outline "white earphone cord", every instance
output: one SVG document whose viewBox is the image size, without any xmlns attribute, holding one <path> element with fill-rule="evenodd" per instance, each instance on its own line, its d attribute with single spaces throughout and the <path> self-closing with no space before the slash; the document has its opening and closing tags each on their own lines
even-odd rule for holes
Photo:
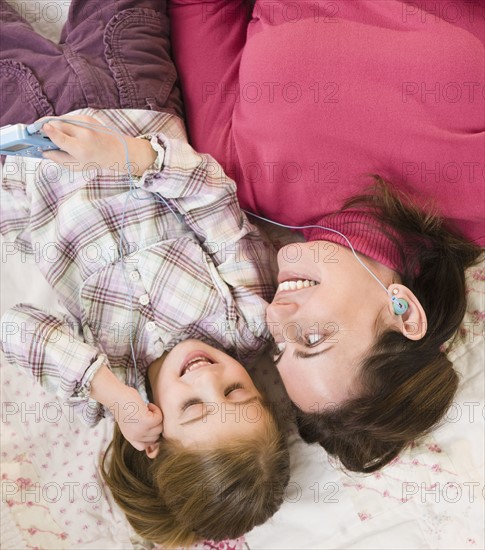
<svg viewBox="0 0 485 550">
<path fill-rule="evenodd" d="M 357 260 L 379 284 L 383 288 L 387 295 L 391 297 L 389 292 L 385 286 L 378 278 L 362 261 L 357 255 L 354 248 L 349 239 L 345 235 L 338 231 L 324 226 L 317 225 L 295 226 L 286 225 L 278 222 L 273 221 L 248 211 L 244 210 L 246 213 L 259 219 L 278 226 L 289 229 L 321 229 L 329 231 L 337 234 L 346 240 L 353 254 Z"/>
<path fill-rule="evenodd" d="M 133 344 L 133 287 L 126 274 L 124 258 L 125 255 L 123 250 L 125 217 L 127 204 L 129 198 L 134 198 L 138 200 L 151 200 L 152 197 L 140 197 L 136 194 L 137 189 L 134 184 L 128 149 L 124 134 L 115 128 L 105 126 L 101 124 L 95 124 L 82 121 L 76 121 L 64 119 L 60 119 L 61 122 L 98 131 L 102 133 L 113 135 L 122 143 L 125 155 L 126 163 L 130 186 L 123 208 L 121 223 L 119 247 L 118 247 L 122 270 L 125 282 L 130 290 L 130 334 L 130 347 L 134 364 L 135 380 L 135 384 L 138 389 L 138 369 Z M 179 222 L 179 218 L 165 198 L 157 193 L 152 194 L 154 200 L 159 203 L 164 204 L 176 218 Z M 54 121 L 59 121 L 59 118 L 50 117 L 43 120 L 43 123 Z"/>
<path fill-rule="evenodd" d="M 120 233 L 119 252 L 125 282 L 130 290 L 130 347 L 134 365 L 135 379 L 135 383 L 138 388 L 138 371 L 133 344 L 133 287 L 126 274 L 125 268 L 123 247 L 125 218 L 127 203 L 129 198 L 134 198 L 138 200 L 150 200 L 153 198 L 157 202 L 165 205 L 178 221 L 180 221 L 177 215 L 163 196 L 157 193 L 152 195 L 152 197 L 139 197 L 136 193 L 137 189 L 134 183 L 128 149 L 124 134 L 115 128 L 102 125 L 73 120 L 61 119 L 61 122 L 98 131 L 107 134 L 114 135 L 122 143 L 125 155 L 126 163 L 130 186 L 123 208 Z M 344 238 L 358 262 L 362 265 L 384 290 L 389 297 L 394 300 L 385 286 L 378 278 L 362 261 L 357 255 L 349 239 L 339 231 L 319 225 L 292 226 L 279 223 L 248 211 L 244 210 L 247 214 L 274 225 L 289 229 L 322 229 L 335 233 Z M 43 123 L 60 120 L 57 118 L 49 117 L 43 120 Z"/>
</svg>

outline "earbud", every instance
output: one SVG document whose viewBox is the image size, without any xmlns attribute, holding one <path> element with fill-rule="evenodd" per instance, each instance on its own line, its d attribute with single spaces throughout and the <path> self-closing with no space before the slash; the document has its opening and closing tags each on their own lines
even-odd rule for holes
<svg viewBox="0 0 485 550">
<path fill-rule="evenodd" d="M 408 302 L 404 299 L 393 296 L 391 299 L 392 300 L 394 313 L 397 315 L 402 315 L 407 312 L 409 306 Z"/>
<path fill-rule="evenodd" d="M 362 266 L 377 282 L 384 290 L 388 295 L 389 291 L 379 278 L 367 267 L 357 255 L 355 250 L 350 241 L 344 234 L 334 229 L 319 225 L 292 226 L 279 223 L 258 215 L 246 210 L 242 210 L 250 215 L 262 220 L 278 226 L 290 229 L 311 229 L 315 228 L 319 229 L 323 229 L 339 235 L 341 237 L 346 241 L 356 259 Z M 393 310 L 396 315 L 402 315 L 408 311 L 409 305 L 405 299 L 395 297 L 399 292 L 398 288 L 394 288 L 392 291 L 393 296 L 391 298 L 393 306 Z"/>
</svg>

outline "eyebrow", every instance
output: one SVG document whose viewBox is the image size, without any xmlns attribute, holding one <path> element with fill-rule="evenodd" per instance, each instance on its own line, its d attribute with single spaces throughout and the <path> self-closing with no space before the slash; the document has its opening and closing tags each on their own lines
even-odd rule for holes
<svg viewBox="0 0 485 550">
<path fill-rule="evenodd" d="M 182 423 L 178 425 L 183 426 L 189 425 L 204 419 L 209 415 L 209 411 L 199 416 Z M 248 399 L 244 401 L 234 403 L 236 404 L 243 405 L 251 403 L 257 401 L 262 402 L 260 397 L 259 396 L 255 396 L 253 397 Z"/>
</svg>

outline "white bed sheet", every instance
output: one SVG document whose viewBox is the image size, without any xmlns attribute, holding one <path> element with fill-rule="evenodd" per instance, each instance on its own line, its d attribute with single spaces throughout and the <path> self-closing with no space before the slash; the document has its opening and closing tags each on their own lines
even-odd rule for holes
<svg viewBox="0 0 485 550">
<path fill-rule="evenodd" d="M 320 447 L 306 445 L 296 435 L 291 438 L 292 476 L 283 506 L 271 520 L 240 539 L 215 546 L 208 543 L 197 547 L 228 549 L 295 549 L 299 548 L 374 549 L 437 548 L 441 549 L 484 548 L 484 370 L 485 268 L 484 263 L 468 272 L 468 310 L 463 327 L 463 341 L 454 350 L 455 366 L 461 375 L 460 390 L 442 426 L 382 471 L 369 476 L 351 475 L 333 467 Z M 0 546 L 5 549 L 33 548 L 46 549 L 75 548 L 133 548 L 149 547 L 137 538 L 100 480 L 98 472 L 99 459 L 111 436 L 112 420 L 106 418 L 94 430 L 84 426 L 79 419 L 71 417 L 69 409 L 2 359 L 0 371 L 2 392 L 1 447 L 2 499 L 1 506 L 2 528 Z M 1 312 L 21 301 L 61 309 L 56 298 L 43 279 L 33 259 L 14 252 L 1 240 Z M 68 1 L 37 0 L 30 2 L 15 2 L 38 31 L 54 40 L 58 39 L 69 5 Z M 267 386 L 277 395 L 279 390 L 270 363 L 266 360 L 257 367 Z"/>
<path fill-rule="evenodd" d="M 349 475 L 333 467 L 319 447 L 306 445 L 296 436 L 292 437 L 292 476 L 285 503 L 272 520 L 233 544 L 234 548 L 405 548 L 483 548 L 485 542 L 483 528 L 484 433 L 483 328 L 485 285 L 484 265 L 469 272 L 469 311 L 465 323 L 465 342 L 455 350 L 455 365 L 462 376 L 460 389 L 444 424 L 424 441 L 402 455 L 394 464 L 371 476 Z M 16 369 L 2 361 L 1 374 L 2 396 L 1 451 L 2 473 L 2 501 L 9 527 L 2 529 L 2 548 L 18 548 L 18 536 L 26 543 L 23 547 L 56 548 L 132 548 L 132 532 L 123 515 L 104 490 L 97 471 L 99 459 L 111 436 L 112 421 L 106 418 L 94 429 L 84 426 L 80 420 L 70 416 L 69 409 Z M 8 254 L 9 250 L 2 241 L 2 311 L 18 301 L 29 301 L 50 307 L 59 307 L 54 296 L 43 280 L 34 262 L 17 254 Z M 269 365 L 260 365 L 266 384 L 272 385 L 274 376 Z"/>
</svg>

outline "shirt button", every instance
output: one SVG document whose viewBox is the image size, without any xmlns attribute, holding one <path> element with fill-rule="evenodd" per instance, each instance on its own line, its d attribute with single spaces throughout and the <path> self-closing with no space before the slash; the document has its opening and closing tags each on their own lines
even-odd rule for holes
<svg viewBox="0 0 485 550">
<path fill-rule="evenodd" d="M 140 295 L 139 302 L 142 305 L 146 305 L 150 302 L 149 295 L 147 294 L 145 294 L 141 296 Z"/>
<path fill-rule="evenodd" d="M 156 324 L 154 322 L 150 321 L 146 323 L 145 327 L 148 332 L 153 332 L 156 328 Z"/>
<path fill-rule="evenodd" d="M 155 349 L 156 353 L 158 353 L 162 354 L 164 351 L 164 346 L 163 342 L 159 341 L 158 340 L 155 344 Z"/>
<path fill-rule="evenodd" d="M 136 270 L 130 272 L 129 276 L 132 281 L 139 281 L 140 277 L 140 273 Z"/>
</svg>

